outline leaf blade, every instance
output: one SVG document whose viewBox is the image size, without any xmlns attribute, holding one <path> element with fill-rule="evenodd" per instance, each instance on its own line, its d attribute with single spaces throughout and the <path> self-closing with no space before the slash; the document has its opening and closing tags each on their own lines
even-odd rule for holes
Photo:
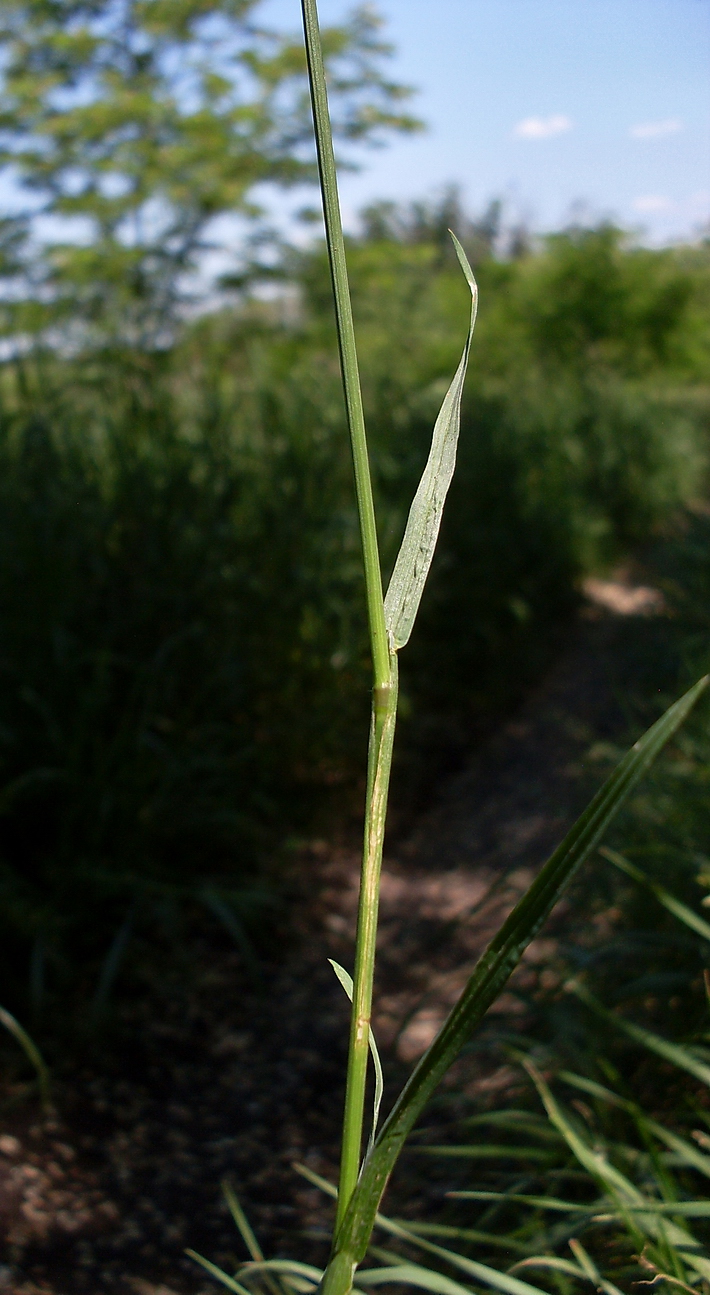
<svg viewBox="0 0 710 1295">
<path fill-rule="evenodd" d="M 373 1102 L 373 1115 L 371 1133 L 368 1143 L 367 1152 L 371 1149 L 374 1144 L 384 1090 L 384 1081 L 382 1065 L 372 1027 L 369 1026 L 369 1046 L 375 1074 L 375 1080 Z M 338 980 L 352 1004 L 354 990 L 352 976 L 335 960 L 328 958 Z"/>
<path fill-rule="evenodd" d="M 409 513 L 404 535 L 384 600 L 385 620 L 391 648 L 396 650 L 406 645 L 415 621 L 437 540 L 446 497 L 454 473 L 460 424 L 461 402 L 477 311 L 477 286 L 463 248 L 451 230 L 454 247 L 472 296 L 470 325 L 460 362 L 446 394 L 434 427 L 429 455 Z"/>
</svg>

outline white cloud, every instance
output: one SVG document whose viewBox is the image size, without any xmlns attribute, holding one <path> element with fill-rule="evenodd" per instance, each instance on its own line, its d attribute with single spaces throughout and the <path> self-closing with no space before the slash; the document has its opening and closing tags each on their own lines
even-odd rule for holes
<svg viewBox="0 0 710 1295">
<path fill-rule="evenodd" d="M 536 140 L 549 138 L 571 130 L 573 125 L 572 121 L 565 115 L 557 114 L 545 118 L 539 117 L 529 117 L 517 123 L 513 131 L 515 137 L 523 139 Z"/>
<path fill-rule="evenodd" d="M 660 195 L 643 195 L 634 199 L 632 204 L 635 210 L 647 214 L 660 212 L 669 210 L 674 204 L 668 197 Z"/>
<path fill-rule="evenodd" d="M 683 129 L 683 122 L 678 118 L 671 118 L 659 121 L 643 123 L 632 126 L 629 131 L 630 137 L 638 139 L 653 139 L 662 138 L 677 133 Z"/>
</svg>

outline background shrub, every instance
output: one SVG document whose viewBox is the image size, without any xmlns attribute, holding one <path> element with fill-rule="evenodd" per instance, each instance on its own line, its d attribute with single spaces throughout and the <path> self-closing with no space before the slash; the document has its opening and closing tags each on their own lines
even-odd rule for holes
<svg viewBox="0 0 710 1295">
<path fill-rule="evenodd" d="M 189 900 L 246 923 L 258 908 L 266 867 L 287 840 L 348 811 L 366 740 L 367 661 L 359 548 L 324 253 L 319 246 L 283 255 L 284 292 L 268 302 L 255 296 L 187 325 L 173 348 L 162 352 L 97 351 L 73 357 L 43 350 L 5 364 L 0 381 L 0 758 L 1 765 L 0 878 L 6 974 L 14 967 L 14 1002 L 57 992 L 91 993 L 128 929 Z M 708 248 L 653 253 L 628 245 L 618 229 L 570 230 L 521 255 L 496 258 L 494 222 L 472 224 L 453 212 L 477 264 L 482 304 L 462 424 L 460 458 L 434 567 L 404 675 L 399 801 L 421 797 L 422 773 L 469 744 L 489 716 L 509 707 L 547 658 L 558 627 L 574 605 L 579 577 L 612 561 L 703 489 L 707 396 L 700 382 L 708 349 Z M 438 404 L 457 362 L 467 303 L 440 232 L 441 211 L 372 211 L 351 250 L 353 292 L 384 553 L 392 563 L 426 453 Z"/>
</svg>

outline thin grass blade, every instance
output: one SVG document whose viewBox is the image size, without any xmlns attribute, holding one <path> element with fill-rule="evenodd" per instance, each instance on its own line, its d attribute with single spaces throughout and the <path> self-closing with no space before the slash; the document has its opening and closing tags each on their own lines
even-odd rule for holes
<svg viewBox="0 0 710 1295">
<path fill-rule="evenodd" d="M 133 908 L 119 927 L 110 945 L 103 963 L 92 1004 L 92 1016 L 99 1017 L 106 1008 L 111 991 L 118 974 L 131 938 L 134 922 L 134 913 Z"/>
<path fill-rule="evenodd" d="M 192 1259 L 200 1265 L 213 1277 L 224 1286 L 239 1295 L 253 1295 L 253 1293 L 248 1291 L 246 1287 L 242 1286 L 236 1279 L 230 1276 L 210 1261 L 196 1252 L 190 1249 L 186 1249 L 185 1253 Z"/>
<path fill-rule="evenodd" d="M 222 1183 L 222 1189 L 225 1200 L 236 1225 L 245 1243 L 247 1249 L 253 1261 L 260 1262 L 264 1260 L 264 1256 L 238 1199 L 230 1182 L 225 1179 Z"/>
<path fill-rule="evenodd" d="M 710 1179 L 710 1158 L 684 1139 L 653 1120 L 646 1120 L 647 1126 L 651 1132 L 677 1155 L 682 1163 L 695 1169 L 706 1177 Z"/>
<path fill-rule="evenodd" d="M 687 1047 L 673 1043 L 645 1028 L 627 1020 L 613 1012 L 608 1011 L 580 982 L 572 981 L 568 987 L 583 1002 L 604 1019 L 615 1026 L 641 1045 L 694 1076 L 710 1087 L 710 1066 L 703 1062 Z"/>
<path fill-rule="evenodd" d="M 10 1012 L 0 1006 L 0 1022 L 15 1039 L 22 1049 L 36 1072 L 42 1106 L 47 1114 L 53 1110 L 51 1098 L 49 1070 L 37 1046 L 22 1026 Z"/>
<path fill-rule="evenodd" d="M 531 1256 L 515 1263 L 508 1271 L 512 1274 L 526 1268 L 539 1268 L 562 1272 L 568 1275 L 585 1280 L 590 1280 L 587 1274 L 574 1262 L 557 1256 L 550 1256 L 540 1255 L 538 1256 Z"/>
<path fill-rule="evenodd" d="M 502 1236 L 497 1234 L 470 1228 L 462 1228 L 449 1225 L 407 1222 L 407 1226 L 409 1231 L 415 1235 L 468 1242 L 479 1242 L 491 1247 L 515 1251 L 526 1255 L 530 1248 L 506 1235 Z M 400 1220 L 392 1220 L 397 1224 Z"/>
<path fill-rule="evenodd" d="M 680 901 L 662 886 L 649 878 L 638 868 L 617 851 L 602 846 L 599 853 L 621 871 L 648 889 L 669 912 L 706 941 L 710 942 L 710 925 L 691 909 Z"/>
<path fill-rule="evenodd" d="M 471 1289 L 441 1274 L 410 1263 L 384 1268 L 362 1270 L 357 1279 L 361 1285 L 370 1286 L 392 1283 L 408 1285 L 433 1292 L 433 1295 L 471 1295 Z"/>
<path fill-rule="evenodd" d="M 595 1284 L 598 1290 L 607 1295 L 623 1295 L 619 1288 L 604 1278 L 584 1247 L 577 1239 L 573 1238 L 569 1242 L 569 1246 L 588 1280 Z"/>
<path fill-rule="evenodd" d="M 578 1133 L 535 1066 L 525 1058 L 523 1064 L 535 1085 L 551 1121 L 560 1132 L 582 1166 L 621 1204 L 641 1205 L 644 1201 L 642 1195 L 630 1180 L 611 1164 L 604 1152 L 592 1149 Z"/>
<path fill-rule="evenodd" d="M 384 1083 L 382 1065 L 372 1027 L 369 1027 L 369 1045 L 374 1067 L 375 1077 L 373 1105 L 373 1116 L 372 1127 L 367 1149 L 369 1151 L 374 1144 L 384 1090 Z M 351 1004 L 353 1000 L 353 980 L 347 971 L 333 959 L 328 959 L 341 985 L 345 991 Z"/>
<path fill-rule="evenodd" d="M 426 1155 L 460 1159 L 524 1159 L 542 1162 L 548 1162 L 555 1153 L 553 1149 L 485 1143 L 479 1145 L 472 1144 L 454 1145 L 433 1145 L 408 1147 L 408 1154 Z"/>
<path fill-rule="evenodd" d="M 461 402 L 477 310 L 477 286 L 463 248 L 455 235 L 451 233 L 457 255 L 471 292 L 472 302 L 469 330 L 461 359 L 435 424 L 429 456 L 411 507 L 401 546 L 391 577 L 384 603 L 386 625 L 391 647 L 395 650 L 405 646 L 410 637 L 437 542 L 446 497 L 454 473 L 460 424 Z"/>
<path fill-rule="evenodd" d="M 596 1213 L 603 1206 L 604 1202 L 596 1202 L 591 1205 L 584 1205 L 574 1202 L 568 1202 L 558 1198 L 524 1194 L 487 1191 L 465 1190 L 447 1192 L 447 1198 L 486 1201 L 513 1201 L 549 1211 L 562 1213 L 575 1212 L 585 1214 Z"/>
</svg>

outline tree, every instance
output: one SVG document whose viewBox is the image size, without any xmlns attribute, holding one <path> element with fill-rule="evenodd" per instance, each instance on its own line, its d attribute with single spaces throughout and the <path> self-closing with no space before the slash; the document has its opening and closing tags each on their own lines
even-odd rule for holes
<svg viewBox="0 0 710 1295">
<path fill-rule="evenodd" d="M 292 186 L 315 180 L 302 40 L 265 29 L 255 22 L 259 0 L 4 0 L 0 29 L 3 53 L 0 86 L 0 165 L 27 193 L 30 213 L 51 218 L 52 237 L 43 242 L 42 321 L 75 318 L 137 343 L 154 343 L 167 331 L 186 292 L 186 281 L 209 245 L 217 218 L 231 212 L 251 220 L 261 214 L 253 193 L 258 185 Z M 384 78 L 380 65 L 390 49 L 378 39 L 379 17 L 368 7 L 358 9 L 346 24 L 323 31 L 336 130 L 340 142 L 376 142 L 384 130 L 413 130 L 420 123 L 399 109 L 409 90 Z"/>
</svg>

